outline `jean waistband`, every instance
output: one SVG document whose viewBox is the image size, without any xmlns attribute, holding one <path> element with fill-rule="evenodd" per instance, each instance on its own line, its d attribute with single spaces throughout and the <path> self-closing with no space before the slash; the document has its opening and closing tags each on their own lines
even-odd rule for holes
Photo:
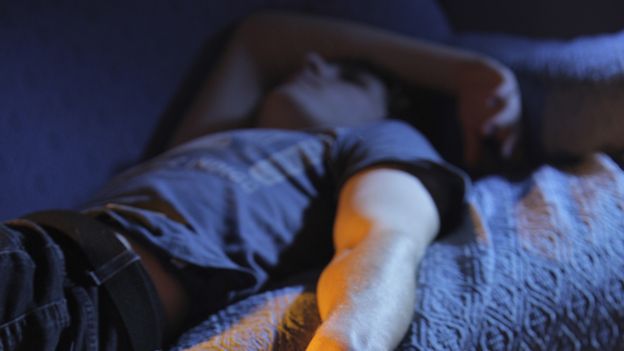
<svg viewBox="0 0 624 351">
<path fill-rule="evenodd" d="M 134 351 L 151 351 L 160 349 L 162 341 L 164 317 L 163 307 L 157 295 L 155 287 L 137 255 L 131 249 L 127 242 L 120 240 L 112 229 L 103 223 L 77 212 L 62 210 L 53 210 L 33 213 L 22 217 L 35 223 L 48 230 L 55 231 L 70 239 L 84 255 L 88 266 L 85 273 L 86 283 L 102 288 L 106 291 L 118 311 L 131 344 Z"/>
</svg>

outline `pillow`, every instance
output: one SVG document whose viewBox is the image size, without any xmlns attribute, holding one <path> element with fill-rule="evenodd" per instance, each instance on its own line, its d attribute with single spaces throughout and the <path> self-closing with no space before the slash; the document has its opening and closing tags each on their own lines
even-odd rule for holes
<svg viewBox="0 0 624 351">
<path fill-rule="evenodd" d="M 539 40 L 522 37 L 499 34 L 467 33 L 457 36 L 454 41 L 459 46 L 485 53 L 508 65 L 516 73 L 523 95 L 523 123 L 531 154 L 539 156 L 575 158 L 598 150 L 607 151 L 624 150 L 624 31 L 616 33 L 581 37 L 571 40 Z"/>
</svg>

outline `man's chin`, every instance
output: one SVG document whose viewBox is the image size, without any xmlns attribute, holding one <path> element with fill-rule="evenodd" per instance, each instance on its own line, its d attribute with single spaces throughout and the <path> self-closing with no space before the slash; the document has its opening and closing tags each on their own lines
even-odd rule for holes
<svg viewBox="0 0 624 351">
<path fill-rule="evenodd" d="M 299 129 L 313 127 L 314 125 L 308 114 L 301 109 L 292 99 L 289 95 L 283 94 L 279 92 L 268 94 L 258 112 L 257 119 L 257 123 L 258 127 L 265 128 L 292 129 Z"/>
</svg>

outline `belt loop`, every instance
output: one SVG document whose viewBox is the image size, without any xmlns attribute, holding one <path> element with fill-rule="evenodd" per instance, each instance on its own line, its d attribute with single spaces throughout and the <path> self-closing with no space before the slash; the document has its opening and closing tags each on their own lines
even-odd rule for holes
<svg viewBox="0 0 624 351">
<path fill-rule="evenodd" d="M 113 258 L 108 262 L 87 273 L 89 277 L 96 286 L 100 286 L 101 285 L 122 271 L 130 265 L 135 262 L 139 261 L 141 259 L 133 252 L 128 250 L 123 252 L 119 254 Z"/>
<path fill-rule="evenodd" d="M 154 286 L 138 257 L 130 248 L 127 241 L 118 239 L 117 234 L 107 225 L 87 216 L 74 211 L 58 210 L 33 213 L 23 217 L 42 226 L 56 230 L 73 240 L 84 253 L 90 266 L 90 270 L 87 274 L 95 285 L 104 288 L 119 313 L 131 344 L 134 351 L 152 351 L 160 349 L 163 334 L 164 312 Z"/>
</svg>

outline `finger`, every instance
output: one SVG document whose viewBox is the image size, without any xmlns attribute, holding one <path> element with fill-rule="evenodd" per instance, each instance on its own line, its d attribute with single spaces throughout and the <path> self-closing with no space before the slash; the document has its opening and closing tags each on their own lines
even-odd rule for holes
<svg viewBox="0 0 624 351">
<path fill-rule="evenodd" d="M 519 90 L 518 86 L 517 81 L 512 71 L 511 71 L 505 67 L 500 68 L 503 78 L 501 82 L 497 88 L 495 92 L 498 97 L 505 98 L 517 94 Z"/>
<path fill-rule="evenodd" d="M 517 123 L 520 117 L 521 111 L 521 105 L 519 96 L 515 96 L 505 101 L 499 106 L 493 110 L 490 118 L 484 122 L 481 132 L 486 136 L 490 136 L 496 134 L 498 130 L 513 128 Z"/>
<path fill-rule="evenodd" d="M 510 126 L 506 126 L 502 129 L 497 129 L 492 135 L 498 142 L 499 147 L 498 151 L 503 159 L 509 159 L 511 156 L 516 146 L 519 134 L 518 129 L 518 123 Z"/>
<path fill-rule="evenodd" d="M 509 135 L 505 138 L 500 150 L 501 154 L 501 155 L 504 159 L 508 159 L 511 158 L 513 151 L 515 148 L 517 143 L 518 137 L 517 133 L 514 132 Z"/>
<path fill-rule="evenodd" d="M 489 66 L 496 70 L 498 74 L 497 81 L 497 87 L 495 93 L 499 96 L 503 97 L 508 96 L 518 90 L 516 78 L 512 70 L 508 67 L 495 60 L 487 60 Z"/>
</svg>

